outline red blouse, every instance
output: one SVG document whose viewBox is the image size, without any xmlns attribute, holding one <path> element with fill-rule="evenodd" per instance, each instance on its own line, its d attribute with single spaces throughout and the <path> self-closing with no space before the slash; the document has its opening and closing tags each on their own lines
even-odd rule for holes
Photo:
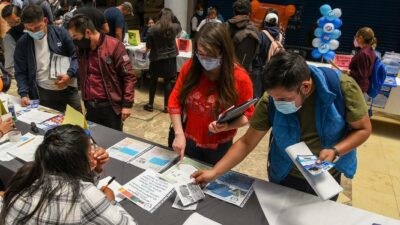
<svg viewBox="0 0 400 225">
<path fill-rule="evenodd" d="M 216 100 L 217 97 L 215 92 L 209 93 L 209 90 L 215 89 L 216 85 L 216 81 L 210 80 L 207 76 L 202 74 L 198 86 L 194 88 L 188 97 L 184 108 L 187 115 L 185 131 L 185 136 L 196 142 L 196 146 L 203 148 L 215 150 L 219 145 L 227 142 L 233 139 L 238 129 L 231 130 L 210 135 L 208 128 L 209 124 L 217 119 L 215 114 Z M 253 97 L 253 90 L 252 83 L 246 71 L 241 67 L 235 64 L 234 71 L 235 84 L 238 94 L 236 105 L 243 103 Z M 178 100 L 182 85 L 188 73 L 192 61 L 188 60 L 181 69 L 180 74 L 169 99 L 168 106 L 168 110 L 170 114 L 182 114 L 182 109 Z M 249 120 L 254 113 L 254 106 L 253 106 L 246 110 L 245 115 Z M 224 108 L 221 112 L 225 110 Z"/>
</svg>

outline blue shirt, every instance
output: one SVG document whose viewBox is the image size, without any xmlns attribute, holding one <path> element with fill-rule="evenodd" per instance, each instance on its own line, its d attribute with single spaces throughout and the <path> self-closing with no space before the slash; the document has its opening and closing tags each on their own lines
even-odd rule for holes
<svg viewBox="0 0 400 225">
<path fill-rule="evenodd" d="M 111 37 L 116 37 L 116 28 L 121 28 L 123 33 L 122 36 L 122 40 L 120 41 L 123 41 L 125 28 L 125 20 L 124 16 L 120 10 L 115 7 L 111 7 L 106 10 L 104 14 L 106 19 L 109 26 L 109 31 L 108 35 L 113 36 Z"/>
</svg>

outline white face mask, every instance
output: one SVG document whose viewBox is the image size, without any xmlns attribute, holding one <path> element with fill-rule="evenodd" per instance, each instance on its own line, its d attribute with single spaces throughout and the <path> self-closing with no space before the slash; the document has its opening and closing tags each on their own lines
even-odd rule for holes
<svg viewBox="0 0 400 225">
<path fill-rule="evenodd" d="M 221 65 L 221 58 L 215 58 L 203 57 L 196 53 L 196 55 L 199 61 L 203 67 L 206 71 L 210 71 L 217 68 Z"/>
</svg>

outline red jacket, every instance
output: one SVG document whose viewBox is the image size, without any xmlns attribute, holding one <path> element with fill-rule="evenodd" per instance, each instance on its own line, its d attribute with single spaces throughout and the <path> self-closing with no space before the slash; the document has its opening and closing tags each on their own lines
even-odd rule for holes
<svg viewBox="0 0 400 225">
<path fill-rule="evenodd" d="M 115 112 L 119 115 L 122 108 L 131 108 L 134 102 L 134 87 L 136 82 L 136 78 L 128 55 L 122 42 L 110 36 L 102 34 L 100 43 L 97 49 L 99 61 L 99 67 L 106 91 L 107 97 L 111 103 Z M 84 94 L 85 88 L 85 84 L 88 68 L 87 54 L 79 48 L 77 52 L 79 64 L 80 84 L 82 94 Z"/>
</svg>

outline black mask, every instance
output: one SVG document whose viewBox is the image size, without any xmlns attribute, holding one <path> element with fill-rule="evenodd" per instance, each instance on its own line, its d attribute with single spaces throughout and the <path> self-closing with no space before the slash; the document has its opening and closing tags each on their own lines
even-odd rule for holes
<svg viewBox="0 0 400 225">
<path fill-rule="evenodd" d="M 80 40 L 73 40 L 74 43 L 78 48 L 83 49 L 90 49 L 90 44 L 91 42 L 89 38 L 86 38 L 84 37 Z"/>
</svg>

